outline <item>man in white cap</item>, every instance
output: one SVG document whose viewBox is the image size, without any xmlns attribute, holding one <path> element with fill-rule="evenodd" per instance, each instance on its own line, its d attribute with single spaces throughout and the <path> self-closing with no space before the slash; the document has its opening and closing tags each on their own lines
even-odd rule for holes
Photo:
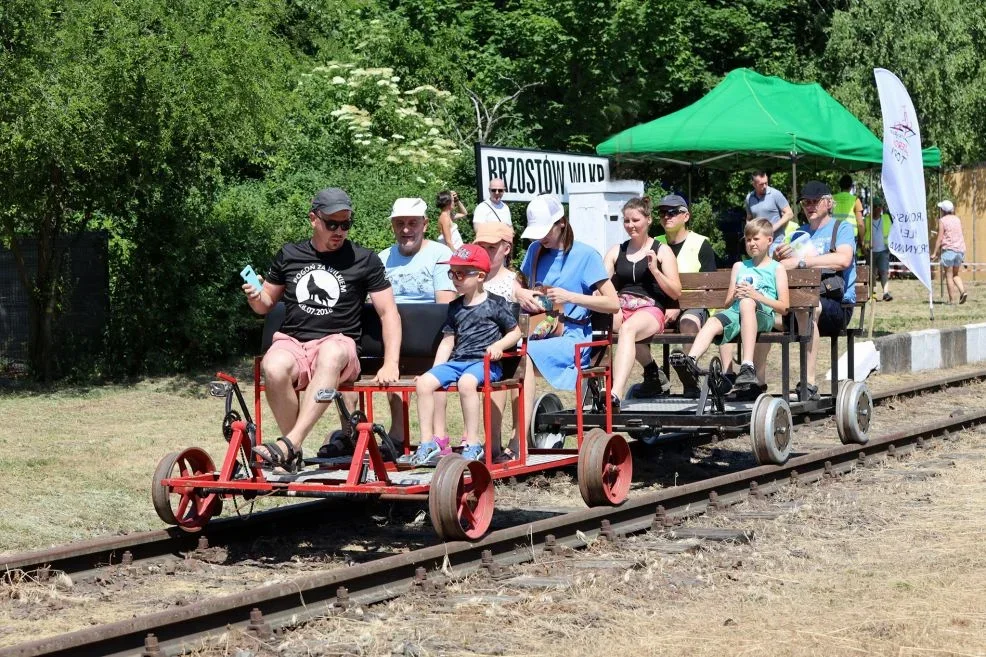
<svg viewBox="0 0 986 657">
<path fill-rule="evenodd" d="M 393 287 L 395 300 L 398 304 L 437 303 L 447 304 L 455 298 L 456 293 L 449 275 L 449 264 L 439 264 L 452 258 L 452 250 L 446 245 L 423 238 L 428 223 L 426 202 L 420 198 L 398 198 L 394 203 L 390 219 L 397 243 L 379 252 L 379 258 L 383 263 L 388 281 Z M 403 402 L 400 395 L 388 394 L 392 418 L 390 436 L 397 443 L 404 439 L 401 419 L 404 413 Z"/>
<path fill-rule="evenodd" d="M 513 227 L 509 208 L 506 203 L 501 200 L 506 190 L 505 182 L 499 178 L 493 178 L 489 184 L 489 189 L 490 198 L 478 204 L 474 211 L 473 218 L 473 225 L 476 230 L 480 224 L 490 222 L 498 222 Z"/>
<path fill-rule="evenodd" d="M 390 284 L 376 254 L 351 242 L 347 237 L 353 222 L 350 197 L 340 188 L 327 188 L 313 198 L 308 218 L 312 228 L 312 238 L 283 246 L 274 259 L 260 290 L 249 284 L 242 285 L 252 310 L 266 316 L 282 299 L 285 305 L 285 318 L 262 362 L 267 399 L 282 436 L 255 448 L 254 453 L 270 466 L 296 469 L 301 463 L 301 445 L 328 405 L 315 402 L 315 392 L 354 380 L 360 375 L 359 348 L 362 309 L 367 295 L 381 319 L 384 339 L 384 362 L 375 379 L 383 385 L 397 380 L 401 333 L 401 325 Z"/>
<path fill-rule="evenodd" d="M 448 276 L 449 267 L 438 263 L 447 260 L 453 255 L 448 246 L 423 238 L 428 223 L 426 202 L 419 198 L 399 198 L 394 203 L 390 219 L 397 243 L 380 252 L 379 256 L 385 267 L 387 277 L 394 289 L 396 303 L 448 303 L 456 297 L 454 287 Z"/>
</svg>

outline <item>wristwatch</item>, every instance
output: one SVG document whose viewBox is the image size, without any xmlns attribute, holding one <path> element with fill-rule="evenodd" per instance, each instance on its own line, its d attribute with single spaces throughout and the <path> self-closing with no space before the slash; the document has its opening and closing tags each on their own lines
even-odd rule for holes
<svg viewBox="0 0 986 657">
<path fill-rule="evenodd" d="M 798 262 L 797 267 L 799 269 L 803 269 L 807 267 L 807 265 L 804 257 L 801 257 Z"/>
</svg>

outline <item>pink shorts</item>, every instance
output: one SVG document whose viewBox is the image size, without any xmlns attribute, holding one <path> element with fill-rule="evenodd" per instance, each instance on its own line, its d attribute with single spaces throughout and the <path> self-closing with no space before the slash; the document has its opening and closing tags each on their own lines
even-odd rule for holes
<svg viewBox="0 0 986 657">
<path fill-rule="evenodd" d="M 269 349 L 268 354 L 276 350 L 286 350 L 294 357 L 298 370 L 298 377 L 295 386 L 295 391 L 301 391 L 308 387 L 321 344 L 328 342 L 334 342 L 343 348 L 348 354 L 348 361 L 340 374 L 339 383 L 347 383 L 357 380 L 361 370 L 355 342 L 352 338 L 339 334 L 333 334 L 317 340 L 301 342 L 292 337 L 280 332 L 276 332 L 273 337 L 273 341 Z"/>
<path fill-rule="evenodd" d="M 665 325 L 665 315 L 663 311 L 655 306 L 646 306 L 633 309 L 621 308 L 622 318 L 624 322 L 630 318 L 634 313 L 644 313 L 653 316 L 658 322 L 660 327 L 657 333 L 663 333 Z"/>
</svg>

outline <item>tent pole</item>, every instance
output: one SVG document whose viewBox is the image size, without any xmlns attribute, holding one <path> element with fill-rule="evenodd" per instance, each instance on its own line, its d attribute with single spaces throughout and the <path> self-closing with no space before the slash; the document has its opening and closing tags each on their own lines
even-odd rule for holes
<svg viewBox="0 0 986 657">
<path fill-rule="evenodd" d="M 796 156 L 793 151 L 790 156 L 791 157 L 792 175 L 792 197 L 797 204 L 797 173 Z M 799 221 L 798 220 L 797 214 L 794 218 L 795 221 Z"/>
<path fill-rule="evenodd" d="M 874 268 L 873 245 L 873 238 L 876 228 L 873 222 L 874 217 L 873 215 L 874 211 L 873 198 L 875 191 L 873 175 L 873 170 L 871 167 L 868 172 L 869 174 L 869 210 L 867 219 L 869 223 L 870 234 L 869 253 L 869 289 L 871 290 L 870 309 L 870 318 L 868 332 L 868 338 L 872 340 L 875 324 L 875 320 L 876 300 L 878 297 L 875 287 L 876 280 Z M 879 228 L 882 232 L 882 221 Z"/>
<path fill-rule="evenodd" d="M 688 171 L 688 196 L 687 198 L 689 205 L 693 203 L 692 190 L 692 171 L 694 167 L 693 165 L 690 165 Z"/>
</svg>

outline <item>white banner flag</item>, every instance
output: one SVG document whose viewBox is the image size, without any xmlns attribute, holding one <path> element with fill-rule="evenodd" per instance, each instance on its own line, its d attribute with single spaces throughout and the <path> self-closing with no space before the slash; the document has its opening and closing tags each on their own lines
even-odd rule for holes
<svg viewBox="0 0 986 657">
<path fill-rule="evenodd" d="M 889 249 L 932 293 L 927 210 L 920 132 L 912 102 L 906 89 L 894 73 L 877 67 L 874 71 L 880 100 L 883 122 L 883 152 L 882 183 L 887 205 L 893 220 L 889 238 Z"/>
</svg>

